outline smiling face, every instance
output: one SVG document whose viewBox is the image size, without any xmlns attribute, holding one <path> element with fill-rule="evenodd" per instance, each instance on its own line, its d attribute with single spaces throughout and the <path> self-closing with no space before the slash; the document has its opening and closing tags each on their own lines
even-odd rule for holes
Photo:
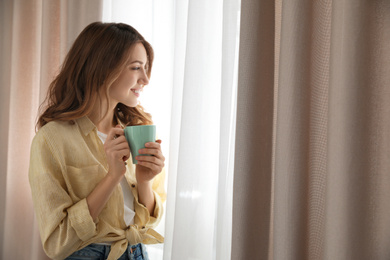
<svg viewBox="0 0 390 260">
<path fill-rule="evenodd" d="M 145 48 L 142 43 L 136 43 L 131 49 L 129 53 L 129 57 L 122 70 L 119 76 L 110 87 L 109 92 L 110 103 L 116 105 L 117 103 L 121 103 L 129 107 L 133 107 L 137 106 L 138 102 L 138 98 L 144 86 L 148 84 L 149 80 L 147 75 L 148 65 L 148 59 L 147 54 Z"/>
</svg>

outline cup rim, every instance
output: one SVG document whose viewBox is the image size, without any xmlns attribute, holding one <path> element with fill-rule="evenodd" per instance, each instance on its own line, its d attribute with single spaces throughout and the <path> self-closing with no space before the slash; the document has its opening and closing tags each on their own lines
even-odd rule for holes
<svg viewBox="0 0 390 260">
<path fill-rule="evenodd" d="M 155 127 L 155 125 L 139 125 L 135 126 L 125 126 L 125 128 L 136 127 Z"/>
</svg>

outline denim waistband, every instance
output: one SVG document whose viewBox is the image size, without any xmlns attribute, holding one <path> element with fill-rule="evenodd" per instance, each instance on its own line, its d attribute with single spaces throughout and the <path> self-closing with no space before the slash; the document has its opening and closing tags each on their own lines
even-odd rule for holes
<svg viewBox="0 0 390 260">
<path fill-rule="evenodd" d="M 91 244 L 75 252 L 66 259 L 67 260 L 95 259 L 100 260 L 107 259 L 111 249 L 111 245 L 97 244 Z M 126 250 L 123 254 L 118 260 L 149 260 L 145 245 L 141 244 L 129 245 Z"/>
</svg>

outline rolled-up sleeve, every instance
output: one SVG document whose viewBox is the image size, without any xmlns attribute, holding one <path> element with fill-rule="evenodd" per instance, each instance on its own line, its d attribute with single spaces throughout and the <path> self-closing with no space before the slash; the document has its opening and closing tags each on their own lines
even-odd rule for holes
<svg viewBox="0 0 390 260">
<path fill-rule="evenodd" d="M 156 176 L 153 181 L 152 187 L 155 200 L 155 205 L 154 210 L 152 216 L 144 205 L 139 202 L 137 193 L 134 194 L 135 199 L 134 204 L 136 214 L 135 219 L 135 224 L 142 227 L 154 228 L 158 225 L 161 220 L 163 213 L 163 204 L 166 198 L 166 194 L 164 185 L 165 177 L 165 167 L 161 173 Z"/>
<path fill-rule="evenodd" d="M 163 210 L 163 203 L 164 203 L 166 199 L 165 182 L 165 177 L 166 173 L 165 172 L 165 168 L 163 168 L 162 172 L 156 176 L 154 180 L 152 185 L 155 199 L 155 206 L 153 214 L 150 217 L 148 225 L 151 227 L 155 227 L 160 221 L 162 217 L 164 211 Z"/>
<path fill-rule="evenodd" d="M 70 222 L 76 233 L 79 238 L 83 241 L 85 241 L 96 235 L 96 225 L 93 220 L 91 216 L 89 211 L 88 206 L 86 199 L 82 199 L 82 200 L 78 202 L 68 209 L 68 215 Z"/>
</svg>

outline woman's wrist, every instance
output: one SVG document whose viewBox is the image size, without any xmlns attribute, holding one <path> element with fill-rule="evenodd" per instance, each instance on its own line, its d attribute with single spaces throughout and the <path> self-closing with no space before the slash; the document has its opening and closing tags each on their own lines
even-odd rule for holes
<svg viewBox="0 0 390 260">
<path fill-rule="evenodd" d="M 138 189 L 143 189 L 148 190 L 148 189 L 152 190 L 152 181 L 137 181 L 138 187 Z"/>
<path fill-rule="evenodd" d="M 122 179 L 124 175 L 118 174 L 116 174 L 112 172 L 109 170 L 106 176 L 107 179 L 108 177 L 108 181 L 113 185 L 116 186 Z"/>
<path fill-rule="evenodd" d="M 152 186 L 152 181 L 147 181 L 143 182 L 138 182 L 138 198 L 139 202 L 145 206 L 148 210 L 151 216 L 153 214 L 155 206 L 155 200 L 153 191 Z"/>
<path fill-rule="evenodd" d="M 107 174 L 97 185 L 94 189 L 87 197 L 87 202 L 89 210 L 91 215 L 94 220 L 95 221 L 99 214 L 100 214 L 111 195 L 117 184 L 119 183 L 120 179 L 116 178 L 115 179 L 115 175 Z"/>
</svg>

